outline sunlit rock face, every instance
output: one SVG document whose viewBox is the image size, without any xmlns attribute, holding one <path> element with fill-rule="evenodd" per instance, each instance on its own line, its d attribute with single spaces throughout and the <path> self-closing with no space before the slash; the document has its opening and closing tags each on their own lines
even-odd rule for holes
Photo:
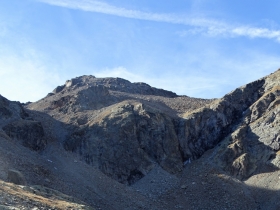
<svg viewBox="0 0 280 210">
<path fill-rule="evenodd" d="M 158 166 L 170 173 L 177 173 L 183 169 L 184 164 L 201 157 L 207 151 L 213 148 L 213 153 L 208 161 L 241 180 L 248 178 L 262 166 L 279 167 L 279 129 L 278 120 L 279 88 L 280 74 L 278 70 L 275 73 L 239 88 L 226 95 L 222 99 L 210 100 L 197 99 L 184 96 L 178 96 L 172 92 L 154 88 L 144 83 L 131 83 L 126 80 L 118 78 L 97 78 L 93 76 L 82 76 L 67 81 L 65 85 L 59 86 L 51 93 L 41 100 L 27 105 L 28 109 L 46 113 L 55 120 L 63 123 L 65 131 L 59 140 L 65 150 L 79 155 L 83 161 L 97 168 L 110 177 L 122 183 L 133 184 L 148 174 L 154 167 Z"/>
</svg>

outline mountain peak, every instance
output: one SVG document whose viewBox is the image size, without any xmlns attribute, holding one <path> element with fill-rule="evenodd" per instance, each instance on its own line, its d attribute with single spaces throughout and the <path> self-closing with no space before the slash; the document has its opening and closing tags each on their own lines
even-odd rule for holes
<svg viewBox="0 0 280 210">
<path fill-rule="evenodd" d="M 215 100 L 200 99 L 177 95 L 171 92 L 156 88 L 144 83 L 132 83 L 122 78 L 97 78 L 91 75 L 78 77 L 66 81 L 64 85 L 57 87 L 54 92 L 41 100 L 24 106 L 17 102 L 11 102 L 0 96 L 0 167 L 7 171 L 6 165 L 26 176 L 27 183 L 37 183 L 66 192 L 70 195 L 86 201 L 91 206 L 99 205 L 103 209 L 173 209 L 177 207 L 195 209 L 241 209 L 245 207 L 251 209 L 280 209 L 279 198 L 280 140 L 279 130 L 280 126 L 280 70 L 272 74 L 238 88 L 222 98 Z M 5 179 L 3 171 L 0 178 Z M 135 206 L 139 200 L 141 206 Z M 176 200 L 169 196 L 176 195 Z M 111 206 L 106 205 L 111 202 Z"/>
<path fill-rule="evenodd" d="M 68 89 L 69 90 L 73 89 L 72 90 L 83 87 L 102 86 L 103 86 L 109 90 L 112 91 L 125 92 L 123 93 L 136 94 L 151 95 L 158 96 L 169 97 L 173 98 L 178 96 L 177 94 L 171 91 L 156 88 L 142 82 L 138 82 L 132 83 L 126 79 L 110 77 L 102 78 L 96 78 L 95 76 L 89 75 L 85 75 L 83 76 L 77 77 L 66 81 L 65 84 L 54 89 L 53 94 L 55 94 L 64 90 Z"/>
</svg>

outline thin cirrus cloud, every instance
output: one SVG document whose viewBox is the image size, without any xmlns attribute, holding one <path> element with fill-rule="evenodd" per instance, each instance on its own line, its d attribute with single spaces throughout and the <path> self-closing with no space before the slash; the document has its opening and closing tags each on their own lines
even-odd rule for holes
<svg viewBox="0 0 280 210">
<path fill-rule="evenodd" d="M 152 13 L 144 12 L 136 10 L 131 10 L 120 7 L 117 7 L 104 2 L 92 0 L 37 0 L 37 1 L 57 6 L 86 11 L 106 14 L 135 19 L 169 23 L 174 24 L 179 24 L 189 26 L 194 28 L 187 31 L 180 32 L 181 35 L 185 35 L 190 32 L 193 33 L 199 33 L 208 35 L 213 36 L 218 36 L 218 35 L 230 37 L 239 37 L 258 38 L 273 39 L 280 43 L 280 30 L 273 30 L 268 28 L 262 27 L 254 27 L 249 25 L 231 24 L 211 19 L 195 18 L 186 17 L 173 14 L 166 14 Z"/>
</svg>

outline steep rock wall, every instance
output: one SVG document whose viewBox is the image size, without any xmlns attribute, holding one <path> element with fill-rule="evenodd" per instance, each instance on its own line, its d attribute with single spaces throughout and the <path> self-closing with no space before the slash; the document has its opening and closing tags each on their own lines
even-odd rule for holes
<svg viewBox="0 0 280 210">
<path fill-rule="evenodd" d="M 0 132 L 5 134 L 5 136 L 18 141 L 23 145 L 33 150 L 41 150 L 45 148 L 47 144 L 45 137 L 44 130 L 40 122 L 36 121 L 29 117 L 28 113 L 27 113 L 19 102 L 13 102 L 8 100 L 0 95 L 0 128 L 1 128 Z"/>
<path fill-rule="evenodd" d="M 164 169 L 172 173 L 177 172 L 182 169 L 182 162 L 179 150 L 179 146 L 172 118 L 165 115 L 158 110 L 147 107 L 140 103 L 136 103 L 123 102 L 99 115 L 103 115 L 91 122 L 87 126 L 72 133 L 67 139 L 64 144 L 66 150 L 68 150 L 79 153 L 84 159 L 88 163 L 98 167 L 106 174 L 115 179 L 123 183 L 131 184 L 144 176 L 157 164 L 161 165 Z"/>
</svg>

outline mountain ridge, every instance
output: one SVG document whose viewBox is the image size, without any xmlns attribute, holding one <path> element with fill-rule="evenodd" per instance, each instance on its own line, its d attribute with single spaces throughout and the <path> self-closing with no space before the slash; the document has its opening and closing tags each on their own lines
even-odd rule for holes
<svg viewBox="0 0 280 210">
<path fill-rule="evenodd" d="M 93 76 L 83 76 L 75 78 L 58 87 L 44 98 L 36 102 L 23 105 L 16 102 L 11 102 L 1 97 L 0 109 L 1 143 L 4 148 L 12 142 L 22 151 L 30 151 L 38 157 L 34 162 L 45 174 L 34 171 L 20 161 L 16 162 L 6 161 L 9 165 L 29 175 L 28 183 L 38 184 L 40 183 L 76 197 L 94 208 L 125 209 L 165 209 L 180 208 L 195 209 L 200 208 L 209 209 L 213 208 L 242 209 L 274 209 L 280 207 L 275 190 L 279 189 L 280 145 L 279 137 L 280 69 L 273 73 L 236 89 L 219 99 L 210 100 L 179 96 L 172 92 L 154 88 L 146 84 L 134 83 L 118 78 L 97 78 Z M 0 151 L 3 157 L 14 156 L 17 160 L 17 154 Z M 41 127 L 43 132 L 33 129 L 34 125 Z M 214 192 L 210 194 L 203 193 L 201 189 Z M 240 201 L 232 200 L 229 195 L 237 197 Z M 111 185 L 111 193 L 105 188 Z M 204 201 L 199 199 L 201 194 L 205 197 Z M 24 153 L 28 163 L 29 154 Z M 5 172 L 0 177 L 5 180 Z M 74 179 L 78 184 L 70 184 Z M 45 163 L 41 157 L 47 158 Z M 42 181 L 42 177 L 50 181 Z M 216 204 L 213 199 L 220 200 Z M 102 180 L 98 185 L 96 180 Z M 229 186 L 235 186 L 233 190 Z M 266 187 L 266 191 L 260 189 Z"/>
</svg>

